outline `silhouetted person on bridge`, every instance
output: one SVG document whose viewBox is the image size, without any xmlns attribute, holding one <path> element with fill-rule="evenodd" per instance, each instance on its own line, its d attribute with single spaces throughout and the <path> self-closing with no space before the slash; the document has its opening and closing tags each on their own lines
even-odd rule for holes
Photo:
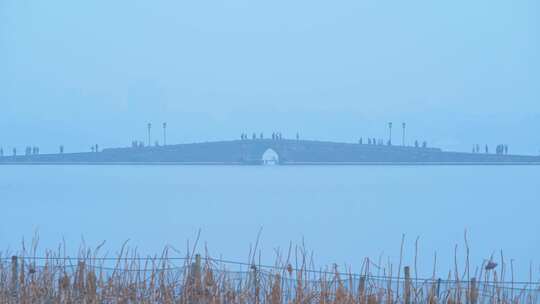
<svg viewBox="0 0 540 304">
<path fill-rule="evenodd" d="M 363 141 L 362 136 L 359 140 L 359 144 L 363 144 L 362 141 Z"/>
<path fill-rule="evenodd" d="M 60 154 L 63 154 L 64 152 L 64 147 L 62 144 L 59 148 L 60 152 Z"/>
<path fill-rule="evenodd" d="M 3 148 L 0 148 L 0 157 L 3 157 L 4 155 L 4 153 Z"/>
<path fill-rule="evenodd" d="M 489 153 L 489 149 L 487 143 L 485 146 L 485 153 L 488 154 Z"/>
<path fill-rule="evenodd" d="M 17 154 L 17 149 L 15 148 L 13 148 L 13 156 L 16 156 Z"/>
<path fill-rule="evenodd" d="M 300 140 L 300 136 L 298 132 L 296 134 L 296 140 L 299 141 Z"/>
<path fill-rule="evenodd" d="M 260 138 L 261 140 L 264 139 L 264 136 L 262 132 L 260 134 Z"/>
</svg>

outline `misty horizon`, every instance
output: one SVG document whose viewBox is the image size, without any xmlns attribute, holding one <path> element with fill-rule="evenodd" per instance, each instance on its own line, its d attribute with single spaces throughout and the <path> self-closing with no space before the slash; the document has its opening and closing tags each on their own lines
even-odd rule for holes
<svg viewBox="0 0 540 304">
<path fill-rule="evenodd" d="M 320 1 L 258 3 L 237 0 L 228 2 L 190 3 L 161 2 L 154 4 L 126 1 L 77 4 L 67 1 L 53 4 L 36 2 L 5 1 L 1 4 L 0 55 L 0 127 L 3 131 L 0 146 L 9 147 L 40 146 L 42 151 L 55 152 L 62 143 L 68 151 L 85 151 L 92 144 L 108 147 L 123 146 L 135 139 L 144 140 L 146 122 L 169 122 L 170 143 L 234 139 L 242 132 L 280 131 L 286 134 L 302 133 L 303 138 L 355 142 L 361 137 L 386 138 L 386 122 L 407 122 L 409 139 L 419 139 L 446 150 L 467 152 L 473 144 L 508 144 L 513 153 L 536 155 L 540 152 L 540 139 L 537 135 L 540 125 L 540 43 L 538 3 L 534 1 L 511 3 L 500 1 L 429 3 L 421 1 L 383 4 L 376 1 L 359 2 L 344 0 L 331 5 Z"/>
</svg>

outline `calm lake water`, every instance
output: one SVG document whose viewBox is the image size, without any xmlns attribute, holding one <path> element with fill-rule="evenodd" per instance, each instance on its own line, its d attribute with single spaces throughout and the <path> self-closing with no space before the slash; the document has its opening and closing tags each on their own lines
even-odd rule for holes
<svg viewBox="0 0 540 304">
<path fill-rule="evenodd" d="M 434 252 L 437 251 L 441 273 L 445 273 L 453 262 L 455 244 L 459 245 L 459 264 L 464 260 L 464 230 L 468 229 L 472 261 L 478 264 L 494 253 L 498 259 L 500 250 L 504 250 L 505 260 L 514 259 L 516 268 L 528 274 L 530 261 L 540 263 L 540 167 L 514 166 L 296 166 L 278 167 L 224 166 L 0 166 L 0 194 L 3 216 L 0 222 L 0 249 L 18 248 L 23 237 L 27 240 L 38 230 L 41 247 L 56 247 L 64 237 L 70 250 L 75 251 L 83 238 L 88 245 L 96 246 L 102 240 L 107 240 L 106 248 L 114 254 L 127 239 L 143 253 L 156 253 L 169 243 L 185 254 L 186 240 L 194 241 L 198 229 L 202 230 L 201 243 L 206 242 L 211 253 L 230 260 L 245 261 L 261 227 L 262 261 L 272 264 L 275 248 L 287 251 L 290 241 L 296 244 L 303 243 L 314 252 L 317 264 L 346 263 L 358 270 L 362 258 L 368 256 L 377 261 L 381 255 L 398 263 L 401 235 L 406 233 L 405 264 L 412 264 L 414 253 L 414 240 L 419 237 L 420 272 L 431 273 Z"/>
</svg>

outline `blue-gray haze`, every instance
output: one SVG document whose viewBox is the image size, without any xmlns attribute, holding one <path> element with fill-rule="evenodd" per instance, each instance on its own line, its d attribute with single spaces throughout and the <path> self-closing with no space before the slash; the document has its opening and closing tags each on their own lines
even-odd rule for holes
<svg viewBox="0 0 540 304">
<path fill-rule="evenodd" d="M 408 123 L 408 140 L 419 138 L 446 149 L 470 151 L 474 143 L 494 145 L 505 142 L 513 153 L 539 154 L 540 148 L 540 20 L 539 1 L 380 1 L 370 0 L 306 1 L 257 1 L 239 0 L 217 1 L 70 1 L 0 0 L 0 147 L 38 145 L 42 152 L 56 152 L 62 143 L 68 151 L 89 150 L 90 145 L 98 143 L 102 147 L 129 145 L 133 139 L 145 140 L 146 122 L 154 122 L 154 138 L 161 140 L 159 127 L 164 120 L 169 123 L 170 143 L 239 137 L 241 132 L 271 132 L 278 129 L 288 137 L 300 132 L 303 137 L 355 142 L 359 137 L 387 137 L 386 122 L 393 121 L 398 127 L 403 120 Z"/>
<path fill-rule="evenodd" d="M 359 137 L 387 137 L 386 122 L 393 121 L 399 134 L 400 122 L 407 122 L 407 143 L 417 138 L 447 150 L 470 151 L 473 144 L 508 144 L 511 153 L 538 154 L 540 149 L 540 1 L 473 1 L 287 0 L 167 1 L 74 1 L 0 0 L 0 146 L 6 150 L 35 144 L 43 153 L 56 152 L 62 143 L 67 152 L 86 151 L 95 143 L 103 147 L 128 146 L 132 140 L 146 140 L 146 123 L 153 122 L 153 137 L 161 142 L 160 124 L 168 121 L 169 143 L 239 138 L 241 133 L 281 131 L 286 136 L 342 141 L 357 141 Z M 108 238 L 112 251 L 127 237 L 145 252 L 153 252 L 168 242 L 180 248 L 200 228 L 212 251 L 231 259 L 244 259 L 261 225 L 266 258 L 276 246 L 286 250 L 289 240 L 299 242 L 303 235 L 322 263 L 347 262 L 359 267 L 362 256 L 378 257 L 383 251 L 396 261 L 401 233 L 407 233 L 407 262 L 411 262 L 411 241 L 420 234 L 424 273 L 429 273 L 432 252 L 438 249 L 441 263 L 451 264 L 455 242 L 462 244 L 464 230 L 469 228 L 475 263 L 502 249 L 524 269 L 540 253 L 538 171 L 536 167 L 277 167 L 4 167 L 0 168 L 0 197 L 3 217 L 0 223 L 0 248 L 17 246 L 22 235 L 28 239 L 37 228 L 45 245 L 56 244 L 64 235 L 73 247 L 83 234 L 91 245 Z"/>
</svg>

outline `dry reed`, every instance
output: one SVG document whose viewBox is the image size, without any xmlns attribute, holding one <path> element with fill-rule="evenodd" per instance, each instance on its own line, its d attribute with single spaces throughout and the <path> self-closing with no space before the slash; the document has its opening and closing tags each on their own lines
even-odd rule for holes
<svg viewBox="0 0 540 304">
<path fill-rule="evenodd" d="M 393 304 L 401 303 L 454 304 L 533 304 L 539 302 L 540 284 L 533 281 L 531 269 L 530 283 L 514 282 L 513 265 L 511 260 L 511 282 L 504 282 L 505 263 L 501 253 L 501 270 L 486 270 L 483 264 L 477 277 L 470 277 L 469 250 L 467 242 L 466 264 L 462 275 L 456 262 L 448 280 L 436 279 L 436 261 L 434 265 L 433 276 L 428 279 L 419 279 L 416 272 L 417 254 L 417 241 L 415 247 L 414 278 L 410 273 L 410 266 L 404 266 L 405 277 L 401 279 L 401 269 L 397 269 L 397 277 L 392 277 L 392 263 L 386 266 L 378 265 L 366 259 L 360 274 L 354 274 L 350 271 L 340 272 L 335 264 L 331 270 L 322 271 L 314 269 L 312 258 L 303 247 L 291 250 L 284 261 L 279 254 L 275 266 L 269 267 L 255 263 L 256 248 L 250 255 L 249 263 L 233 263 L 211 258 L 207 253 L 202 256 L 188 249 L 189 254 L 181 258 L 170 258 L 170 248 L 166 248 L 160 256 L 140 257 L 138 253 L 124 245 L 119 254 L 111 258 L 100 254 L 101 245 L 94 249 L 82 249 L 74 259 L 66 255 L 64 246 L 55 251 L 46 251 L 43 257 L 37 257 L 37 240 L 29 251 L 23 246 L 22 251 L 12 255 L 0 254 L 0 303 L 154 303 L 207 304 Z M 374 267 L 378 273 L 371 272 Z M 240 271 L 232 270 L 240 267 Z"/>
</svg>

